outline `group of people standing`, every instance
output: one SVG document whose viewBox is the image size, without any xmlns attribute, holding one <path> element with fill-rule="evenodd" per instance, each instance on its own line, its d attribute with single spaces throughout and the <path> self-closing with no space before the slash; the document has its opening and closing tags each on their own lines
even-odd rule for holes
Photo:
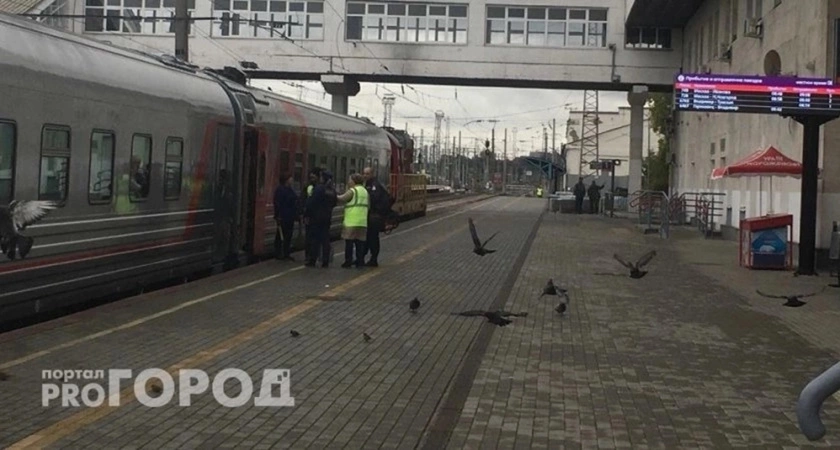
<svg viewBox="0 0 840 450">
<path fill-rule="evenodd" d="M 584 185 L 583 179 L 579 179 L 577 183 L 574 186 L 573 193 L 575 197 L 575 212 L 578 214 L 582 214 L 584 197 L 588 195 L 590 207 L 590 213 L 597 214 L 599 207 L 601 194 L 600 191 L 604 188 L 604 184 L 600 186 L 596 184 L 595 180 L 593 180 L 588 188 Z"/>
<path fill-rule="evenodd" d="M 300 199 L 292 187 L 294 180 L 290 174 L 284 174 L 274 194 L 274 217 L 278 228 L 275 240 L 276 259 L 294 260 L 291 256 L 291 244 L 295 222 L 299 219 L 305 229 L 305 266 L 314 267 L 320 258 L 321 267 L 327 268 L 331 261 L 332 247 L 330 241 L 330 231 L 333 209 L 340 203 L 344 204 L 344 216 L 341 238 L 345 240 L 345 247 L 343 268 L 358 267 L 377 267 L 380 250 L 380 234 L 385 228 L 385 223 L 394 201 L 385 188 L 376 178 L 371 168 L 367 166 L 362 173 L 351 174 L 347 182 L 348 190 L 342 194 L 337 194 L 332 174 L 328 171 L 317 168 L 310 169 L 308 186 Z M 365 258 L 369 252 L 371 256 L 367 262 Z"/>
</svg>

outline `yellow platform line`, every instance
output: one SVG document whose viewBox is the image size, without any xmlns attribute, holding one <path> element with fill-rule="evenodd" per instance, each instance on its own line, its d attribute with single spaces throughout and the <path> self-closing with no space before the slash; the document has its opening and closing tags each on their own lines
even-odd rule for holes
<svg viewBox="0 0 840 450">
<path fill-rule="evenodd" d="M 59 421 L 11 445 L 8 449 L 41 448 L 54 443 L 101 419 L 115 411 L 120 407 L 132 402 L 136 399 L 133 385 L 120 392 L 118 406 L 109 406 L 109 402 L 104 402 L 101 406 L 83 410 L 65 419 Z M 195 368 L 216 358 L 232 349 L 258 337 L 324 302 L 317 299 L 308 299 L 290 308 L 267 320 L 208 349 L 199 352 L 169 367 L 165 370 L 177 380 L 177 371 L 187 368 Z M 395 263 L 399 264 L 409 261 L 431 248 L 442 243 L 458 233 L 463 232 L 466 227 L 462 225 L 422 246 L 396 259 Z M 333 296 L 338 295 L 383 273 L 377 270 L 365 273 L 322 294 L 322 296 Z M 509 206 L 509 203 L 502 208 Z"/>
<path fill-rule="evenodd" d="M 124 324 L 82 337 L 12 360 L 0 364 L 0 370 L 7 369 L 79 344 L 83 343 L 146 323 L 157 318 L 165 316 L 194 305 L 202 303 L 212 299 L 273 280 L 295 271 L 303 270 L 303 265 L 295 268 L 287 270 L 229 288 L 195 299 L 185 302 L 165 310 L 146 316 L 137 319 Z M 413 231 L 465 213 L 484 205 L 480 203 L 471 207 L 436 219 L 419 225 L 407 230 L 397 232 L 383 237 L 385 239 Z M 503 209 L 511 204 L 507 203 Z M 340 255 L 344 253 L 336 253 Z"/>
</svg>

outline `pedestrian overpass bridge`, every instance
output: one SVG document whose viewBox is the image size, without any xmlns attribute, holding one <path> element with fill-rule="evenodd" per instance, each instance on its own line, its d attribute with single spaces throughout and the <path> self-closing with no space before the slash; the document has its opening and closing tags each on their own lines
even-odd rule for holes
<svg viewBox="0 0 840 450">
<path fill-rule="evenodd" d="M 188 0 L 189 14 L 197 20 L 191 25 L 188 52 L 190 63 L 217 68 L 233 65 L 252 78 L 321 81 L 332 98 L 333 111 L 347 114 L 349 98 L 359 93 L 359 82 L 369 82 L 563 89 L 627 91 L 631 110 L 631 126 L 629 191 L 641 189 L 643 109 L 649 91 L 670 92 L 675 74 L 681 69 L 682 27 L 702 4 L 702 0 L 511 0 L 499 3 L 481 1 L 451 0 L 444 2 L 383 0 Z M 141 50 L 173 48 L 173 30 L 174 0 L 110 0 L 105 7 L 101 0 L 84 0 L 68 13 L 88 15 L 85 21 L 71 21 L 73 31 Z M 40 0 L 22 0 L 37 4 Z"/>
</svg>

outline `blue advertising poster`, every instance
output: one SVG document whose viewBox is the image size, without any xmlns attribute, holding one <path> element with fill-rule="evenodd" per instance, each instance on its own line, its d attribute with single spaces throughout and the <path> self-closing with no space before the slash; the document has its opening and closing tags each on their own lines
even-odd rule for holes
<svg viewBox="0 0 840 450">
<path fill-rule="evenodd" d="M 773 229 L 763 230 L 752 234 L 751 248 L 753 253 L 762 254 L 785 254 L 787 249 L 787 227 L 782 227 Z"/>
</svg>

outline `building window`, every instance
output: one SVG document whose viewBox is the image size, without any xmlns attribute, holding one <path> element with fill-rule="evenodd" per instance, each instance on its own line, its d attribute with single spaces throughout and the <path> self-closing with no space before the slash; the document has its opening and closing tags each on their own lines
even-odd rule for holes
<svg viewBox="0 0 840 450">
<path fill-rule="evenodd" d="M 145 135 L 134 135 L 132 142 L 130 169 L 130 196 L 130 200 L 134 201 L 143 200 L 147 198 L 149 194 L 150 187 L 152 140 L 151 136 Z"/>
<path fill-rule="evenodd" d="M 715 143 L 711 143 L 710 146 L 710 155 L 714 155 L 715 153 Z"/>
<path fill-rule="evenodd" d="M 725 154 L 726 150 L 726 140 L 725 138 L 721 138 L 719 144 L 719 153 L 721 154 Z"/>
<path fill-rule="evenodd" d="M 166 143 L 166 150 L 164 168 L 164 198 L 168 200 L 180 198 L 182 182 L 183 156 L 183 140 L 180 138 L 175 138 L 169 137 Z"/>
<path fill-rule="evenodd" d="M 0 122 L 0 205 L 7 205 L 13 200 L 16 151 L 16 127 L 14 123 L 6 122 Z"/>
<path fill-rule="evenodd" d="M 152 34 L 163 35 L 174 34 L 175 0 L 85 0 L 85 32 L 125 33 L 134 34 Z M 195 0 L 188 0 L 188 15 L 192 16 L 195 8 Z M 188 28 L 191 34 L 191 22 Z"/>
<path fill-rule="evenodd" d="M 583 8 L 561 8 L 506 6 L 488 6 L 485 43 L 493 45 L 522 45 L 542 47 L 606 47 L 607 9 Z"/>
<path fill-rule="evenodd" d="M 52 126 L 44 126 L 42 133 L 41 158 L 39 181 L 39 199 L 55 201 L 60 203 L 67 199 L 69 182 L 70 136 L 70 129 L 66 127 Z"/>
<path fill-rule="evenodd" d="M 114 163 L 115 141 L 114 134 L 110 132 L 100 131 L 94 131 L 91 136 L 90 149 L 89 184 L 88 202 L 92 204 L 99 203 L 109 203 L 112 197 L 113 169 Z"/>
<path fill-rule="evenodd" d="M 625 48 L 652 49 L 672 49 L 671 34 L 671 29 L 667 28 L 641 27 L 627 28 L 626 37 Z M 690 43 L 688 46 L 690 51 Z"/>
<path fill-rule="evenodd" d="M 249 0 L 213 0 L 213 25 L 212 32 L 213 36 L 256 38 L 274 38 L 287 37 L 291 39 L 306 40 L 323 40 L 324 14 L 324 1 Z"/>
<path fill-rule="evenodd" d="M 383 3 L 368 3 L 354 2 L 347 4 L 347 16 L 346 39 L 350 41 L 377 41 L 407 43 L 444 43 L 467 44 L 467 5 L 463 4 Z"/>
</svg>

